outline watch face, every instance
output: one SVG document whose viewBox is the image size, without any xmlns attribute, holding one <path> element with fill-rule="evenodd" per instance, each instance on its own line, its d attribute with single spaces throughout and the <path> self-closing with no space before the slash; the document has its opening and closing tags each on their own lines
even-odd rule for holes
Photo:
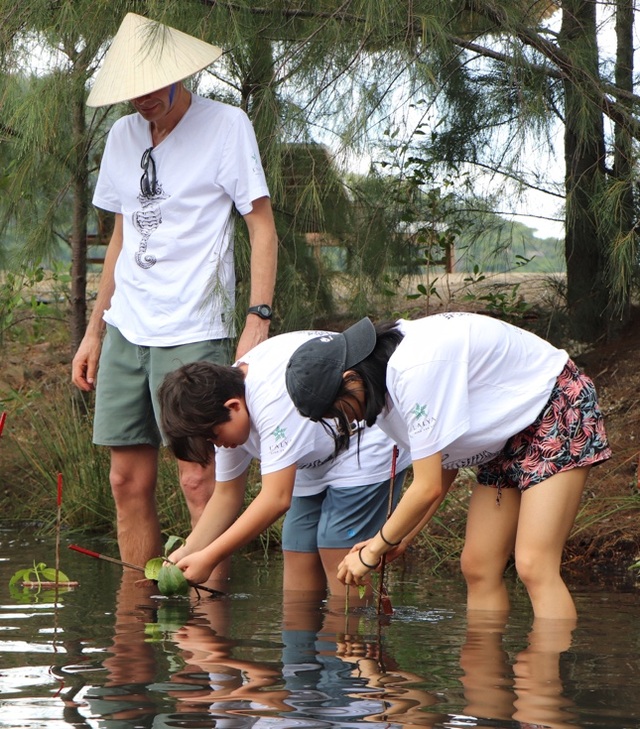
<svg viewBox="0 0 640 729">
<path fill-rule="evenodd" d="M 257 305 L 255 306 L 249 307 L 249 312 L 257 314 L 260 317 L 264 319 L 270 319 L 272 316 L 272 310 L 270 306 L 266 305 Z"/>
</svg>

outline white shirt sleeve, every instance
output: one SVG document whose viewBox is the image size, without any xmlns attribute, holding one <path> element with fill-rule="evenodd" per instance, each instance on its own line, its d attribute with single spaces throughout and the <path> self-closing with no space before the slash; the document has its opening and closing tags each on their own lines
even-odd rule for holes
<svg viewBox="0 0 640 729">
<path fill-rule="evenodd" d="M 215 475 L 216 481 L 223 482 L 232 480 L 240 476 L 250 465 L 252 458 L 251 452 L 240 446 L 235 448 L 216 447 L 215 452 Z"/>
<path fill-rule="evenodd" d="M 218 174 L 217 181 L 233 201 L 236 208 L 242 216 L 252 211 L 252 201 L 269 195 L 267 184 L 254 131 L 250 121 L 246 114 L 238 109 L 229 128 L 224 144 Z"/>
</svg>

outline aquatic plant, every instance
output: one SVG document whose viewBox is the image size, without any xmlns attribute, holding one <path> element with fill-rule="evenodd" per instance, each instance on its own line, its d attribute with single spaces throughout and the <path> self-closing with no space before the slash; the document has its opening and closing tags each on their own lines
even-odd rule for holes
<svg viewBox="0 0 640 729">
<path fill-rule="evenodd" d="M 168 556 L 176 548 L 185 542 L 180 536 L 170 535 L 165 544 L 164 551 L 164 556 L 153 558 L 146 563 L 144 573 L 146 578 L 157 582 L 161 594 L 165 596 L 188 596 L 189 592 L 189 584 L 180 569 L 174 564 L 168 562 Z"/>
<path fill-rule="evenodd" d="M 77 582 L 73 582 L 59 569 L 60 563 L 60 535 L 63 474 L 57 473 L 57 502 L 55 558 L 55 568 L 48 568 L 44 562 L 36 563 L 34 559 L 33 567 L 19 570 L 10 579 L 9 586 L 10 590 L 21 580 L 24 587 L 37 587 L 39 592 L 44 584 L 47 587 L 53 587 L 63 586 L 67 587 L 76 586 Z"/>
<path fill-rule="evenodd" d="M 39 590 L 44 586 L 50 587 L 52 583 L 67 586 L 72 581 L 61 571 L 49 567 L 43 562 L 36 563 L 34 559 L 33 567 L 17 570 L 9 581 L 9 589 L 21 582 L 26 586 L 36 586 Z"/>
</svg>

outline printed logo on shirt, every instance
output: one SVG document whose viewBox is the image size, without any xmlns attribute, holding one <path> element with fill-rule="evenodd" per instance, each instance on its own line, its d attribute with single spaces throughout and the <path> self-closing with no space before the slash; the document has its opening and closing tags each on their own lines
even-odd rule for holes
<svg viewBox="0 0 640 729">
<path fill-rule="evenodd" d="M 457 469 L 476 466 L 486 462 L 497 456 L 499 452 L 491 452 L 486 450 L 467 458 L 449 461 L 449 454 L 445 453 L 442 454 L 442 467 L 446 469 Z"/>
<path fill-rule="evenodd" d="M 141 236 L 138 250 L 135 255 L 136 264 L 141 268 L 148 269 L 155 265 L 157 261 L 156 257 L 147 251 L 149 240 L 154 232 L 162 223 L 162 214 L 160 202 L 169 197 L 163 190 L 162 185 L 158 183 L 155 191 L 144 194 L 142 192 L 137 196 L 142 207 L 132 213 L 132 225 Z"/>
<path fill-rule="evenodd" d="M 436 423 L 436 419 L 428 414 L 428 408 L 426 404 L 422 404 L 417 403 L 408 414 L 414 417 L 408 428 L 408 432 L 411 436 L 431 431 Z"/>
<path fill-rule="evenodd" d="M 427 405 L 422 405 L 416 404 L 411 412 L 412 416 L 413 414 L 416 419 L 424 418 L 427 414 Z"/>
<path fill-rule="evenodd" d="M 470 312 L 445 312 L 436 316 L 441 316 L 442 318 L 450 320 L 456 318 L 469 316 Z"/>
<path fill-rule="evenodd" d="M 251 157 L 253 163 L 252 166 L 252 172 L 256 175 L 262 176 L 264 174 L 261 162 L 254 152 Z"/>
<path fill-rule="evenodd" d="M 297 465 L 298 470 L 302 470 L 320 467 L 329 462 L 333 460 L 335 456 L 331 455 L 323 459 L 317 459 L 307 463 Z"/>
<path fill-rule="evenodd" d="M 275 454 L 286 449 L 289 443 L 289 441 L 286 435 L 286 429 L 279 425 L 275 429 L 270 435 L 273 442 L 269 444 L 268 449 L 271 454 Z"/>
</svg>

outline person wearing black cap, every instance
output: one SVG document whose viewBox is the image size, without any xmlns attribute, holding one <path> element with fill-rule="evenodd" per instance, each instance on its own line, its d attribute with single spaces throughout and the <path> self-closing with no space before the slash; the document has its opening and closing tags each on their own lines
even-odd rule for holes
<svg viewBox="0 0 640 729">
<path fill-rule="evenodd" d="M 579 505 L 590 467 L 611 457 L 593 383 L 573 363 L 566 352 L 527 331 L 484 315 L 457 312 L 375 326 L 367 317 L 340 334 L 307 341 L 290 358 L 286 373 L 287 390 L 300 413 L 331 428 L 338 452 L 350 446 L 348 423 L 355 419 L 378 425 L 399 445 L 411 450 L 414 478 L 391 517 L 375 537 L 355 547 L 339 566 L 338 577 L 347 584 L 360 584 L 367 573 L 378 566 L 383 554 L 397 557 L 437 510 L 460 468 L 477 467 L 477 484 L 472 490 L 461 566 L 467 585 L 469 610 L 508 610 L 509 600 L 503 574 L 509 557 L 514 552 L 517 572 L 528 591 L 536 618 L 576 618 L 575 604 L 561 576 L 561 556 Z"/>
<path fill-rule="evenodd" d="M 283 591 L 328 592 L 333 596 L 345 594 L 345 586 L 336 577 L 338 565 L 353 545 L 375 534 L 398 499 L 410 459 L 408 451 L 399 450 L 394 458 L 394 443 L 380 428 L 368 428 L 361 434 L 360 451 L 346 451 L 335 457 L 333 440 L 323 426 L 300 416 L 287 394 L 284 375 L 289 357 L 301 343 L 319 334 L 318 330 L 285 333 L 268 339 L 245 354 L 233 367 L 207 362 L 188 363 L 168 374 L 159 389 L 163 430 L 175 455 L 182 460 L 215 465 L 216 486 L 203 514 L 183 546 L 169 556 L 192 582 L 205 582 L 215 567 L 274 523 L 286 511 L 281 540 L 284 559 Z M 260 459 L 261 489 L 240 516 L 251 460 Z M 350 430 L 360 432 L 361 424 L 350 424 Z"/>
</svg>

